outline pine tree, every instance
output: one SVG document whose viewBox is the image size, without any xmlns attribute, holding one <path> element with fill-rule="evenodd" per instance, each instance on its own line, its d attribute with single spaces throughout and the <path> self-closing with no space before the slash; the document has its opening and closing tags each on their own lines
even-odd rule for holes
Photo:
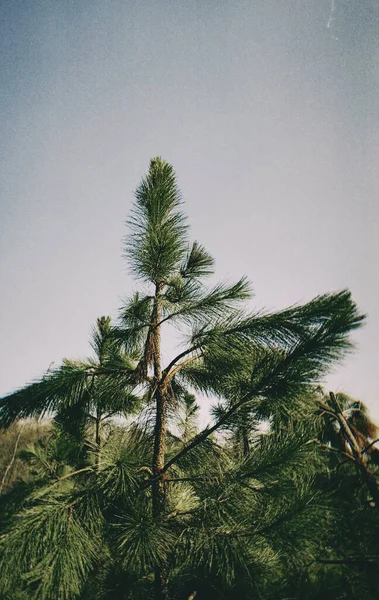
<svg viewBox="0 0 379 600">
<path fill-rule="evenodd" d="M 244 305 L 251 297 L 251 286 L 244 277 L 233 284 L 204 285 L 205 278 L 213 273 L 213 259 L 199 242 L 190 243 L 180 193 L 172 166 L 156 157 L 137 189 L 124 250 L 133 274 L 143 285 L 145 291 L 136 293 L 122 307 L 118 325 L 112 328 L 106 319 L 100 320 L 95 338 L 97 361 L 67 362 L 38 381 L 0 400 L 0 422 L 4 427 L 17 419 L 53 411 L 63 418 L 72 407 L 88 414 L 88 406 L 95 407 L 97 467 L 55 483 L 44 500 L 36 497 L 20 521 L 34 539 L 29 548 L 22 546 L 23 566 L 41 598 L 53 597 L 53 589 L 65 590 L 55 597 L 64 599 L 79 596 L 96 561 L 96 547 L 105 543 L 104 563 L 128 569 L 129 598 L 137 598 L 146 593 L 147 575 L 154 570 L 154 600 L 167 600 L 175 591 L 171 579 L 185 587 L 189 581 L 188 597 L 193 596 L 201 579 L 204 593 L 211 594 L 198 569 L 202 569 L 223 589 L 239 589 L 240 597 L 257 590 L 250 574 L 264 568 L 262 561 L 283 575 L 282 566 L 272 547 L 282 545 L 289 527 L 295 540 L 305 536 L 311 505 L 318 509 L 311 476 L 319 464 L 319 454 L 310 443 L 313 433 L 293 429 L 294 416 L 301 413 L 304 395 L 309 394 L 334 362 L 340 360 L 351 348 L 349 333 L 363 321 L 348 291 L 320 296 L 310 302 L 275 313 L 248 312 Z M 121 412 L 137 393 L 143 398 L 145 425 L 137 424 L 128 430 L 127 440 L 117 446 L 102 446 L 100 424 L 106 415 Z M 175 420 L 184 406 L 189 419 L 192 405 L 189 394 L 198 391 L 220 399 L 213 424 L 192 433 L 188 420 L 180 442 L 169 430 L 170 420 Z M 162 350 L 163 338 L 169 324 L 183 334 L 184 348 L 173 358 L 164 364 Z M 243 451 L 238 458 L 213 437 L 224 428 L 232 428 L 242 434 Z M 271 434 L 251 439 L 248 424 L 264 419 L 271 421 Z M 4 539 L 7 559 L 20 540 L 21 526 L 11 527 Z M 237 585 L 238 572 L 243 573 L 243 587 Z M 73 551 L 77 554 L 78 565 L 74 565 Z M 283 486 L 275 484 L 279 475 Z M 59 539 L 65 541 L 58 552 Z M 49 540 L 42 548 L 41 539 Z"/>
</svg>

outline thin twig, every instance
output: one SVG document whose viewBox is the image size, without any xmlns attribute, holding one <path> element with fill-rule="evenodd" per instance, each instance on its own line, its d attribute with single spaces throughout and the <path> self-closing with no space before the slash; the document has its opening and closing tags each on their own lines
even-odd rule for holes
<svg viewBox="0 0 379 600">
<path fill-rule="evenodd" d="M 0 494 L 2 493 L 5 483 L 8 474 L 14 463 L 16 456 L 18 446 L 23 428 L 25 424 L 25 423 L 26 422 L 22 423 L 19 429 L 18 435 L 14 447 L 12 456 L 10 461 L 5 471 L 1 482 L 0 489 Z"/>
<path fill-rule="evenodd" d="M 358 564 L 375 563 L 379 563 L 379 557 L 368 557 L 356 558 L 352 557 L 352 558 L 330 560 L 324 559 L 319 559 L 316 561 L 317 563 L 328 564 Z"/>
<path fill-rule="evenodd" d="M 192 352 L 199 349 L 199 345 L 195 345 L 191 347 L 182 352 L 174 358 L 164 370 L 163 374 L 162 383 L 164 382 L 171 369 L 171 368 L 175 366 L 177 362 Z"/>
<path fill-rule="evenodd" d="M 379 442 L 379 438 L 370 443 L 367 447 L 362 450 L 362 453 L 366 453 L 372 446 Z"/>
<path fill-rule="evenodd" d="M 328 445 L 317 442 L 317 445 L 321 448 L 325 449 L 329 451 L 335 452 L 342 455 L 346 457 L 350 460 L 354 462 L 355 462 L 354 457 L 343 451 Z"/>
<path fill-rule="evenodd" d="M 91 467 L 86 467 L 69 473 L 65 475 L 58 479 L 54 482 L 51 484 L 53 485 L 60 482 L 77 474 L 88 471 L 92 471 L 94 469 Z"/>
<path fill-rule="evenodd" d="M 244 398 L 234 405 L 227 411 L 224 414 L 212 427 L 207 427 L 186 444 L 182 450 L 180 451 L 172 458 L 166 463 L 161 471 L 163 473 L 165 472 L 184 455 L 186 454 L 206 439 L 234 414 L 241 406 L 245 404 L 252 399 L 248 397 L 244 397 Z"/>
<path fill-rule="evenodd" d="M 175 374 L 181 370 L 187 365 L 195 360 L 200 357 L 200 355 L 197 355 L 189 357 L 178 364 L 173 368 L 165 374 L 163 380 L 166 385 L 175 375 Z"/>
</svg>

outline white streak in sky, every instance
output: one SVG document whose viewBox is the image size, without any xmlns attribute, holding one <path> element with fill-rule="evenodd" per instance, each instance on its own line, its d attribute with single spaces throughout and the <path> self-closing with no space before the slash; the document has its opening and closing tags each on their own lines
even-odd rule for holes
<svg viewBox="0 0 379 600">
<path fill-rule="evenodd" d="M 330 11 L 329 20 L 328 18 L 327 27 L 329 29 L 333 23 L 335 17 L 334 17 L 336 9 L 336 0 L 331 0 Z"/>
</svg>

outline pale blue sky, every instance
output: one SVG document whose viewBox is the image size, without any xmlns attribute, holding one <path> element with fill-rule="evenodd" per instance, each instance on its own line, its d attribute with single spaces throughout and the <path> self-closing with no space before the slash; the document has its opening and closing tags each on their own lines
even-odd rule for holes
<svg viewBox="0 0 379 600">
<path fill-rule="evenodd" d="M 379 4 L 377 0 L 160 0 L 14 0 L 1 3 L 0 13 L 1 255 L 0 394 L 5 394 L 42 373 L 53 360 L 58 365 L 63 357 L 88 356 L 89 329 L 100 314 L 116 314 L 121 298 L 135 289 L 121 257 L 122 239 L 135 188 L 151 157 L 159 154 L 175 166 L 194 236 L 215 255 L 218 278 L 234 279 L 245 273 L 252 281 L 256 296 L 253 305 L 272 309 L 307 300 L 320 293 L 349 287 L 362 310 L 370 315 L 365 328 L 356 335 L 358 350 L 329 380 L 329 385 L 361 398 L 379 420 L 379 315 L 377 262 L 379 254 L 378 218 L 379 156 Z"/>
</svg>

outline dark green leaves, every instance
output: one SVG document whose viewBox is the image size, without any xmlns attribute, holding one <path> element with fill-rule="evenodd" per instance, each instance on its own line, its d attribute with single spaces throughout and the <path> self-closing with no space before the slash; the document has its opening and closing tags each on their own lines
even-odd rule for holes
<svg viewBox="0 0 379 600">
<path fill-rule="evenodd" d="M 269 395 L 273 399 L 305 391 L 306 386 L 319 380 L 334 362 L 344 357 L 352 347 L 349 337 L 350 332 L 361 325 L 364 317 L 359 312 L 348 291 L 318 297 L 305 305 L 296 307 L 277 313 L 232 319 L 221 321 L 215 326 L 200 328 L 192 337 L 192 346 L 202 351 L 204 365 L 198 362 L 183 369 L 182 373 L 203 390 L 201 381 L 210 386 L 212 373 L 214 378 L 213 390 L 220 394 L 224 381 L 226 394 L 230 394 L 233 389 L 241 391 L 241 383 L 245 386 L 250 378 L 251 395 Z"/>
<path fill-rule="evenodd" d="M 124 561 L 125 566 L 135 571 L 145 573 L 150 571 L 157 565 L 161 564 L 162 559 L 172 548 L 175 538 L 173 534 L 165 523 L 152 517 L 150 505 L 143 498 L 139 498 L 133 507 L 129 507 L 128 513 L 124 515 L 117 526 L 117 531 L 119 552 Z"/>
<path fill-rule="evenodd" d="M 88 370 L 92 368 L 90 363 L 74 363 L 67 360 L 60 368 L 49 372 L 39 381 L 31 384 L 5 397 L 0 400 L 0 427 L 7 427 L 17 419 L 42 415 L 56 411 L 62 406 L 71 406 L 76 403 L 86 395 L 89 402 L 86 384 L 88 377 Z"/>
<path fill-rule="evenodd" d="M 199 327 L 201 325 L 208 326 L 221 320 L 238 314 L 238 309 L 242 302 L 251 297 L 251 287 L 247 279 L 243 277 L 234 284 L 230 285 L 221 283 L 209 290 L 203 288 L 193 282 L 185 282 L 177 281 L 171 282 L 164 297 L 169 303 L 166 308 L 167 314 L 163 321 L 170 320 L 177 323 L 182 322 L 190 325 Z"/>
<path fill-rule="evenodd" d="M 184 258 L 187 246 L 187 241 L 185 219 L 179 209 L 181 202 L 180 194 L 172 166 L 159 158 L 151 159 L 149 173 L 141 182 L 135 193 L 136 203 L 128 222 L 131 232 L 126 241 L 126 253 L 133 272 L 136 276 L 155 284 L 164 284 L 172 274 L 172 270 L 178 270 Z"/>
<path fill-rule="evenodd" d="M 205 249 L 202 245 L 195 241 L 192 246 L 180 271 L 181 276 L 186 279 L 191 278 L 197 278 L 207 276 L 213 274 L 214 259 Z"/>
<path fill-rule="evenodd" d="M 316 398 L 315 387 L 331 367 L 352 348 L 349 334 L 364 321 L 348 291 L 320 296 L 304 305 L 269 314 L 248 312 L 243 305 L 252 295 L 247 279 L 205 287 L 201 279 L 213 273 L 213 257 L 198 243 L 189 244 L 175 173 L 169 164 L 156 157 L 136 191 L 126 251 L 133 273 L 151 288 L 134 294 L 124 305 L 116 328 L 108 317 L 99 318 L 92 337 L 93 358 L 84 362 L 64 361 L 61 367 L 47 373 L 41 380 L 0 400 L 0 425 L 6 426 L 19 418 L 55 412 L 51 438 L 25 453 L 34 481 L 34 493 L 20 495 L 20 504 L 8 504 L 2 541 L 2 579 L 5 598 L 27 591 L 29 596 L 49 600 L 129 598 L 135 600 L 151 597 L 150 585 L 168 580 L 169 597 L 182 598 L 236 598 L 317 598 L 297 584 L 297 573 L 304 582 L 320 548 L 319 533 L 324 526 L 325 539 L 333 539 L 330 497 L 319 490 L 329 491 L 331 462 L 325 452 L 341 432 L 335 425 L 321 433 L 320 406 L 328 418 L 334 414 Z M 343 409 L 366 460 L 370 460 L 377 430 L 357 403 L 345 401 Z M 213 424 L 198 432 L 199 409 L 194 389 L 219 399 Z M 167 323 L 174 325 L 185 340 L 184 349 L 165 362 Z M 372 508 L 371 498 L 354 483 L 353 502 L 364 512 Z M 349 459 L 349 446 L 340 444 L 335 453 Z M 329 591 L 323 597 L 351 597 Z M 164 589 L 157 589 L 157 598 L 166 597 Z M 128 416 L 117 423 L 110 416 Z M 286 583 L 291 576 L 294 584 L 291 591 Z M 268 435 L 261 435 L 265 423 Z"/>
<path fill-rule="evenodd" d="M 63 498 L 59 500 L 51 499 L 39 503 L 20 514 L 9 533 L 1 537 L 2 563 L 2 589 L 7 590 L 17 586 L 20 576 L 36 591 L 31 597 L 47 600 L 54 598 L 58 600 L 70 600 L 78 595 L 90 570 L 96 561 L 99 541 L 96 535 L 87 528 L 85 524 L 77 515 L 75 503 L 65 503 Z M 15 555 L 18 557 L 17 567 L 12 559 Z"/>
</svg>

